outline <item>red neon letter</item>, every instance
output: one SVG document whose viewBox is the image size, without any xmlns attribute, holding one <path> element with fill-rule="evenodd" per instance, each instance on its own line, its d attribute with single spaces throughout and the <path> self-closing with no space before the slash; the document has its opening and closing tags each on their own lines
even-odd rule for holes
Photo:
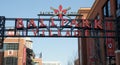
<svg viewBox="0 0 120 65">
<path fill-rule="evenodd" d="M 80 31 L 79 30 L 75 30 L 74 32 L 74 36 L 80 36 Z"/>
<path fill-rule="evenodd" d="M 58 36 L 61 36 L 61 33 L 59 29 L 58 32 Z"/>
<path fill-rule="evenodd" d="M 76 26 L 74 27 L 78 27 L 78 25 L 75 19 L 73 21 L 72 19 L 71 26 L 74 25 Z"/>
<path fill-rule="evenodd" d="M 60 26 L 65 26 L 63 25 L 69 21 L 66 19 L 62 19 L 62 25 Z"/>
<path fill-rule="evenodd" d="M 46 26 L 43 22 L 43 18 L 42 20 L 41 18 L 39 22 L 41 23 L 40 25 L 41 27 L 44 26 L 42 27 Z"/>
<path fill-rule="evenodd" d="M 101 22 L 101 20 L 95 20 L 95 28 L 99 28 L 102 29 Z"/>
<path fill-rule="evenodd" d="M 67 29 L 66 36 L 70 36 L 70 34 L 69 29 L 68 31 Z"/>
<path fill-rule="evenodd" d="M 54 20 L 55 19 L 51 18 L 51 26 L 56 26 L 54 22 Z"/>
<path fill-rule="evenodd" d="M 30 28 L 30 26 L 36 27 L 35 23 L 33 19 L 32 19 L 29 21 L 28 28 Z"/>
<path fill-rule="evenodd" d="M 50 32 L 49 36 L 52 36 L 52 30 L 48 31 Z"/>
<path fill-rule="evenodd" d="M 24 27 L 23 23 L 23 20 L 21 19 L 17 19 L 17 28 L 23 28 Z"/>
<path fill-rule="evenodd" d="M 45 33 L 44 32 L 46 31 L 42 30 L 42 35 L 45 36 Z"/>
<path fill-rule="evenodd" d="M 37 30 L 32 29 L 33 32 L 36 37 L 37 32 L 38 34 L 38 29 L 35 29 Z"/>
<path fill-rule="evenodd" d="M 88 26 L 86 27 L 90 27 L 89 22 L 88 20 L 83 19 L 82 22 L 83 23 L 82 26 L 84 27 Z"/>
<path fill-rule="evenodd" d="M 85 36 L 88 36 L 89 35 L 89 31 L 87 30 L 85 30 Z"/>
</svg>

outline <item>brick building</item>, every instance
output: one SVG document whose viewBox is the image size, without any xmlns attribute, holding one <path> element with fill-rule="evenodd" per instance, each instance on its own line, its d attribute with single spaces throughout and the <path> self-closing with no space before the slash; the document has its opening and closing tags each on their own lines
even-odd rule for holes
<svg viewBox="0 0 120 65">
<path fill-rule="evenodd" d="M 27 42 L 23 39 L 25 38 L 6 38 L 4 41 L 4 65 L 21 65 L 26 63 L 25 60 L 26 59 L 25 55 L 26 53 L 25 48 L 26 48 L 24 44 L 25 43 Z"/>
<path fill-rule="evenodd" d="M 4 45 L 2 50 L 1 50 L 3 55 L 1 56 L 2 60 L 0 61 L 2 61 L 1 65 L 25 65 L 30 64 L 28 65 L 32 64 L 32 57 L 33 59 L 35 55 L 34 54 L 32 50 L 32 42 L 30 38 L 24 38 L 18 37 L 14 38 L 12 37 L 8 37 L 4 39 Z M 13 31 L 12 30 L 8 32 L 7 31 L 7 35 L 14 35 Z M 31 61 L 29 63 L 25 62 L 27 61 Z"/>
<path fill-rule="evenodd" d="M 78 52 L 79 58 L 75 60 L 75 64 L 79 64 L 80 62 L 80 65 L 84 65 L 82 64 L 87 65 L 87 61 L 86 63 L 87 59 L 87 53 L 86 40 L 85 38 L 79 38 L 78 41 L 79 45 L 78 46 Z M 86 19 L 86 18 L 88 14 L 91 9 L 89 8 L 81 8 L 77 11 L 79 12 L 77 13 L 82 15 L 82 18 L 81 16 L 79 17 L 75 17 L 78 19 Z M 79 25 L 81 25 L 80 23 Z M 78 59 L 79 59 L 79 60 L 78 61 Z"/>
<path fill-rule="evenodd" d="M 116 65 L 120 65 L 119 55 L 120 53 L 119 48 L 120 50 L 120 41 L 119 43 L 120 38 L 119 37 L 117 39 L 117 40 L 114 38 L 102 39 L 104 38 L 80 38 L 79 41 L 80 46 L 79 49 L 80 47 L 79 51 L 80 61 L 80 65 L 110 65 L 108 64 Z M 119 19 L 120 17 L 120 0 L 95 0 L 95 1 L 89 12 L 87 12 L 87 17 L 86 15 L 86 11 L 83 11 L 79 10 L 78 13 L 83 15 L 83 17 L 79 17 L 80 19 L 83 18 L 82 19 L 86 17 L 86 19 L 93 19 L 106 20 Z M 118 21 L 118 25 L 114 25 L 113 23 L 105 23 L 107 31 L 108 30 L 116 30 L 116 27 L 118 31 L 120 27 L 119 27 L 120 25 Z M 98 33 L 100 32 L 94 34 L 96 34 L 101 36 L 104 34 L 102 33 Z M 118 35 L 120 35 L 119 32 L 119 30 L 117 36 L 120 36 Z M 114 34 L 110 34 L 114 36 L 116 35 Z M 115 56 L 115 52 L 116 50 L 116 54 Z M 91 33 L 92 32 L 88 33 L 91 34 Z M 120 21 L 120 20 L 116 20 L 119 21 Z M 112 21 L 115 22 L 117 21 Z M 107 32 L 106 34 L 108 34 Z M 82 14 L 83 13 L 85 14 Z"/>
<path fill-rule="evenodd" d="M 30 49 L 31 47 L 29 46 L 33 43 L 32 42 L 29 38 L 15 38 L 9 37 L 11 38 L 7 37 L 9 38 L 5 38 L 4 43 L 4 64 L 2 65 L 27 65 L 28 63 L 26 61 L 30 60 L 33 56 L 33 52 L 34 51 L 28 51 L 32 49 Z M 27 57 L 30 56 L 32 56 L 32 57 L 30 57 L 30 59 Z"/>
<path fill-rule="evenodd" d="M 0 65 L 2 65 L 2 60 L 3 52 L 4 51 L 0 50 Z"/>
</svg>

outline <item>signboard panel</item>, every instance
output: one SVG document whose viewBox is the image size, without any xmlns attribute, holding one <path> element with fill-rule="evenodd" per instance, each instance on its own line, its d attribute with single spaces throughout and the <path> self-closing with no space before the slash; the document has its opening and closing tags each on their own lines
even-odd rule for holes
<svg viewBox="0 0 120 65">
<path fill-rule="evenodd" d="M 116 39 L 112 38 L 106 38 L 106 46 L 107 52 L 107 56 L 115 56 L 115 41 L 114 40 Z M 106 29 L 109 30 L 113 30 L 114 29 L 113 22 L 106 22 Z M 116 35 L 112 32 L 108 32 L 107 31 L 106 36 L 113 36 Z"/>
</svg>

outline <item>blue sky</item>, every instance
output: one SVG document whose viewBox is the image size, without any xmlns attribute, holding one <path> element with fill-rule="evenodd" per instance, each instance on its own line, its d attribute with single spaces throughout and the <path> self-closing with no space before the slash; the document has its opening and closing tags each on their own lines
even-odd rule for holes
<svg viewBox="0 0 120 65">
<path fill-rule="evenodd" d="M 30 18 L 35 18 L 39 17 L 36 15 L 41 11 L 49 11 L 51 12 L 50 8 L 51 6 L 55 8 L 58 8 L 59 5 L 62 5 L 64 9 L 65 8 L 66 8 L 70 6 L 71 8 L 70 12 L 71 11 L 77 12 L 79 8 L 84 7 L 91 7 L 94 1 L 95 0 L 0 0 L 0 16 L 4 16 L 10 18 L 16 17 L 21 18 L 25 18 L 23 17 L 27 18 L 32 17 Z M 54 38 L 32 38 L 33 42 L 33 49 L 36 54 L 40 53 L 41 51 L 43 54 L 43 60 L 46 61 L 60 61 L 62 65 L 66 65 L 68 61 L 73 61 L 75 56 L 77 55 L 77 40 L 78 42 L 77 38 L 56 38 L 58 39 Z"/>
</svg>

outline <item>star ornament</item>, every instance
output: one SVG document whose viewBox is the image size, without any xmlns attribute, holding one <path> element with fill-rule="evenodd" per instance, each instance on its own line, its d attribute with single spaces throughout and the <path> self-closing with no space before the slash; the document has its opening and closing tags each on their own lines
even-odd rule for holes
<svg viewBox="0 0 120 65">
<path fill-rule="evenodd" d="M 67 12 L 67 11 L 71 9 L 70 7 L 69 7 L 65 9 L 63 9 L 62 5 L 59 5 L 58 9 L 56 9 L 52 7 L 49 8 L 54 11 L 55 17 L 57 14 L 59 19 L 63 19 L 63 14 L 64 16 Z"/>
</svg>

